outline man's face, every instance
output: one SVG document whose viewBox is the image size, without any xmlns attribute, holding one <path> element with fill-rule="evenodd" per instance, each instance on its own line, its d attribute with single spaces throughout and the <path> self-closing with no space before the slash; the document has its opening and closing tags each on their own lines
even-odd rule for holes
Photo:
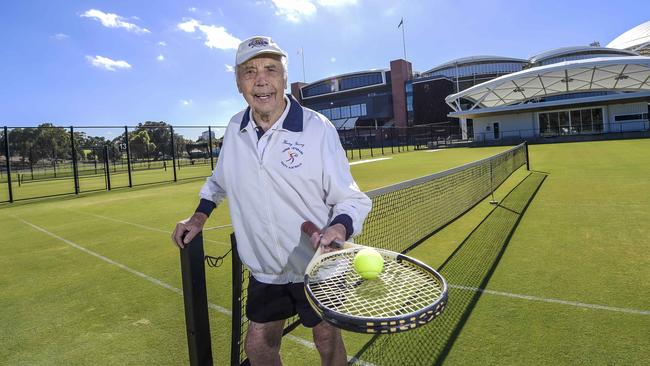
<svg viewBox="0 0 650 366">
<path fill-rule="evenodd" d="M 280 57 L 272 55 L 261 55 L 246 62 L 238 67 L 237 78 L 237 85 L 240 92 L 253 110 L 254 114 L 263 115 L 271 115 L 275 118 L 279 118 L 283 111 L 285 106 L 283 93 L 286 86 L 285 72 Z"/>
</svg>

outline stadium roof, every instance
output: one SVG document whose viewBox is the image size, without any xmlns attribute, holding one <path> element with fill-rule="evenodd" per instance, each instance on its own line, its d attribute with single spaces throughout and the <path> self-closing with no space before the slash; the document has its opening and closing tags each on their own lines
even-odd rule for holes
<svg viewBox="0 0 650 366">
<path fill-rule="evenodd" d="M 516 58 L 499 56 L 483 55 L 478 55 L 474 56 L 460 58 L 452 60 L 437 66 L 425 72 L 425 74 L 447 68 L 465 65 L 467 64 L 482 63 L 510 62 L 528 63 L 528 60 Z"/>
<path fill-rule="evenodd" d="M 310 86 L 315 85 L 321 82 L 334 79 L 356 75 L 360 75 L 369 73 L 382 72 L 387 72 L 391 70 L 388 68 L 379 68 L 377 69 L 369 69 L 365 70 L 346 73 L 342 74 L 334 75 L 329 76 L 304 85 L 300 88 L 306 88 Z"/>
<path fill-rule="evenodd" d="M 457 112 L 462 112 L 461 99 L 471 102 L 471 106 L 468 110 L 479 108 L 490 108 L 518 104 L 534 99 L 563 94 L 596 91 L 650 91 L 650 57 L 634 56 L 626 57 L 606 57 L 562 62 L 528 69 L 499 77 L 448 96 L 444 100 Z"/>
<path fill-rule="evenodd" d="M 650 48 L 650 21 L 647 21 L 623 33 L 609 43 L 607 47 L 623 49 L 638 50 L 645 48 Z"/>
<path fill-rule="evenodd" d="M 615 48 L 603 47 L 581 46 L 575 46 L 573 47 L 565 47 L 548 50 L 533 56 L 529 59 L 531 63 L 537 63 L 550 58 L 554 58 L 559 57 L 582 53 L 607 53 L 618 54 L 622 56 L 628 55 L 632 56 L 636 56 L 636 53 Z"/>
</svg>

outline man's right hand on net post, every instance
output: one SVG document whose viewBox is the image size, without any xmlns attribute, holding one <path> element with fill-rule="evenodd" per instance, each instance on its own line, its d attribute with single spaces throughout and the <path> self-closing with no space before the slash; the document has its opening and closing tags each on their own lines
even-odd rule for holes
<svg viewBox="0 0 650 366">
<path fill-rule="evenodd" d="M 202 231 L 204 225 L 207 220 L 208 216 L 200 212 L 196 212 L 189 218 L 178 223 L 177 224 L 172 234 L 172 239 L 173 243 L 182 249 L 188 244 L 192 241 L 197 234 Z"/>
</svg>

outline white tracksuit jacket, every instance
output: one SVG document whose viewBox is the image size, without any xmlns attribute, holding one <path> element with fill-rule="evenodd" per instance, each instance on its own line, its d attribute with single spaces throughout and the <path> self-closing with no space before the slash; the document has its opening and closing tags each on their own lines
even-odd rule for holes
<svg viewBox="0 0 650 366">
<path fill-rule="evenodd" d="M 371 200 L 359 189 L 350 172 L 349 164 L 335 128 L 326 117 L 307 108 L 302 108 L 295 99 L 289 96 L 287 106 L 282 116 L 262 137 L 259 141 L 249 108 L 235 115 L 231 120 L 225 133 L 223 145 L 214 171 L 201 189 L 200 197 L 218 204 L 227 197 L 239 255 L 242 261 L 257 280 L 266 283 L 280 284 L 303 281 L 304 271 L 314 252 L 307 236 L 301 233 L 301 224 L 308 219 L 320 227 L 325 227 L 337 215 L 346 214 L 351 218 L 355 235 L 361 232 L 363 223 L 371 208 Z"/>
</svg>

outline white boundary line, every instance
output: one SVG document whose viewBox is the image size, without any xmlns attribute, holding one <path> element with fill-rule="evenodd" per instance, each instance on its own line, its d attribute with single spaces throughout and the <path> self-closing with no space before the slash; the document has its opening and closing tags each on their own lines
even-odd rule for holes
<svg viewBox="0 0 650 366">
<path fill-rule="evenodd" d="M 534 296 L 517 294 L 505 292 L 483 289 L 458 285 L 449 285 L 450 288 L 458 289 L 489 294 L 494 295 L 525 300 L 559 304 L 584 308 L 617 312 L 641 315 L 650 315 L 650 311 L 615 307 L 577 302 L 550 298 L 545 298 Z"/>
<path fill-rule="evenodd" d="M 99 218 L 108 220 L 129 225 L 152 231 L 163 233 L 170 235 L 172 234 L 172 232 L 139 224 L 126 221 L 102 215 L 85 212 L 83 213 L 85 214 Z M 210 242 L 220 244 L 228 247 L 232 244 L 219 241 L 204 238 L 203 241 Z M 74 211 L 77 212 L 79 211 Z M 171 237 L 170 240 L 171 242 Z"/>
<path fill-rule="evenodd" d="M 350 166 L 354 165 L 368 163 L 375 162 L 379 161 L 393 159 L 390 157 L 382 157 L 384 158 L 379 158 L 364 160 L 353 162 L 349 163 Z"/>
<path fill-rule="evenodd" d="M 15 215 L 11 215 L 12 217 L 33 228 L 34 229 L 65 243 L 74 248 L 108 263 L 116 266 L 130 273 L 140 277 L 154 284 L 178 294 L 182 296 L 183 294 L 182 290 L 137 270 L 131 268 L 86 248 L 69 240 L 55 234 L 43 228 L 29 222 Z M 299 344 L 312 349 L 316 349 L 315 344 L 314 343 L 299 337 L 292 335 L 288 335 L 287 338 Z M 208 302 L 208 307 L 218 312 L 227 316 L 232 317 L 232 311 L 218 305 Z M 347 355 L 347 360 L 359 360 L 351 356 Z M 364 364 L 371 365 L 366 363 L 361 363 Z"/>
</svg>

